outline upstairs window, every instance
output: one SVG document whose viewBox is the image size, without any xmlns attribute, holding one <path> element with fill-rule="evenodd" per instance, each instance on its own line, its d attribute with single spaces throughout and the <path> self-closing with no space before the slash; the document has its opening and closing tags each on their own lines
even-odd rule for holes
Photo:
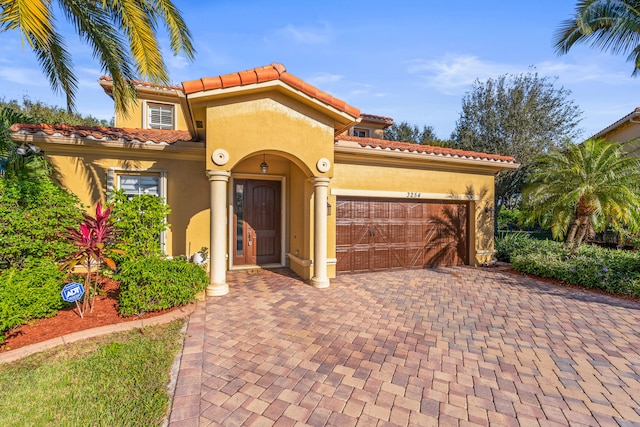
<svg viewBox="0 0 640 427">
<path fill-rule="evenodd" d="M 369 137 L 369 131 L 368 129 L 358 128 L 354 128 L 353 131 L 353 136 L 365 138 Z"/>
<path fill-rule="evenodd" d="M 153 129 L 170 130 L 174 129 L 174 105 L 163 104 L 147 103 L 147 127 Z"/>
</svg>

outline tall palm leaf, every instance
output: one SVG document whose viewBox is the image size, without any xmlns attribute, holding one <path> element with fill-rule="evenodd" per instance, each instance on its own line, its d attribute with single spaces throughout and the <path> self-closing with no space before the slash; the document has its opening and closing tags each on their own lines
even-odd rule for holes
<svg viewBox="0 0 640 427">
<path fill-rule="evenodd" d="M 555 238 L 566 238 L 566 246 L 574 249 L 582 243 L 591 231 L 601 231 L 609 224 L 637 229 L 640 224 L 640 160 L 632 153 L 626 153 L 621 145 L 600 139 L 590 139 L 581 144 L 571 146 L 565 151 L 553 151 L 539 158 L 532 172 L 530 180 L 523 193 L 523 201 L 530 210 L 530 221 L 536 220 L 550 227 Z"/>
<path fill-rule="evenodd" d="M 135 91 L 130 81 L 139 77 L 160 84 L 169 84 L 169 79 L 158 41 L 158 23 L 163 24 L 169 35 L 171 51 L 176 55 L 181 52 L 189 59 L 193 59 L 195 51 L 192 45 L 190 33 L 179 11 L 170 0 L 108 0 L 96 1 L 74 0 L 0 0 L 0 31 L 18 30 L 34 52 L 53 89 L 65 93 L 68 108 L 73 109 L 78 83 L 64 39 L 56 30 L 54 11 L 59 9 L 67 20 L 72 23 L 81 39 L 92 47 L 94 57 L 98 59 L 104 71 L 111 75 L 114 86 L 113 93 L 116 110 L 126 113 L 130 102 L 135 99 Z"/>
<path fill-rule="evenodd" d="M 556 32 L 554 42 L 557 53 L 566 54 L 576 43 L 589 43 L 592 47 L 616 54 L 628 54 L 627 61 L 634 63 L 633 75 L 638 75 L 640 71 L 640 1 L 634 0 L 583 0 L 577 2 L 575 18 L 563 21 Z"/>
</svg>

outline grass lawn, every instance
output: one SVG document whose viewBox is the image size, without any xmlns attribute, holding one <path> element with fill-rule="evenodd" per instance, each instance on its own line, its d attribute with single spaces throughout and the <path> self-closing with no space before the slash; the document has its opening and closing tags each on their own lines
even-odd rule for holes
<svg viewBox="0 0 640 427">
<path fill-rule="evenodd" d="M 10 364 L 0 365 L 0 426 L 153 426 L 161 423 L 168 408 L 169 398 L 167 387 L 171 366 L 183 340 L 181 332 L 184 319 L 167 324 L 107 336 L 56 348 Z"/>
</svg>

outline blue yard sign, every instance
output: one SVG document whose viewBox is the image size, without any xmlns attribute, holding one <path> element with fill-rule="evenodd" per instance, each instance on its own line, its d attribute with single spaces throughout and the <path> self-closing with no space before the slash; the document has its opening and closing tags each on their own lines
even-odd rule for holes
<svg viewBox="0 0 640 427">
<path fill-rule="evenodd" d="M 67 283 L 63 288 L 61 292 L 62 298 L 64 301 L 72 303 L 78 301 L 83 296 L 84 292 L 84 288 L 82 284 L 76 282 Z"/>
</svg>

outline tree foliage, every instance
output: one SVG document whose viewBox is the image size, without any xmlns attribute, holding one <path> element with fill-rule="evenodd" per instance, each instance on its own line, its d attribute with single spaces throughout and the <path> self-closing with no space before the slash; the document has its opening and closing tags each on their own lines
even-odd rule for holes
<svg viewBox="0 0 640 427">
<path fill-rule="evenodd" d="M 556 32 L 554 42 L 556 50 L 559 54 L 566 54 L 574 45 L 583 43 L 592 45 L 591 47 L 616 54 L 627 54 L 627 61 L 634 64 L 633 75 L 637 76 L 640 72 L 640 1 L 634 0 L 582 0 L 577 2 L 574 18 L 563 21 Z"/>
<path fill-rule="evenodd" d="M 632 152 L 626 153 L 623 146 L 600 139 L 589 139 L 581 144 L 569 146 L 567 150 L 553 150 L 539 158 L 532 170 L 529 182 L 523 194 L 523 202 L 527 207 L 530 222 L 535 221 L 550 227 L 555 238 L 562 238 L 566 236 L 566 246 L 574 251 L 593 231 L 601 231 L 610 225 L 619 227 L 624 226 L 636 231 L 640 225 L 640 159 Z"/>
<path fill-rule="evenodd" d="M 431 126 L 423 126 L 422 130 L 415 124 L 412 125 L 405 121 L 399 123 L 395 123 L 386 129 L 384 131 L 384 139 L 394 141 L 406 142 L 424 145 L 441 146 L 450 146 L 450 141 L 441 140 L 436 136 L 434 128 Z"/>
<path fill-rule="evenodd" d="M 39 176 L 28 179 L 0 179 L 0 269 L 11 267 L 22 268 L 31 260 L 46 258 L 56 261 L 61 261 L 73 250 L 73 246 L 59 236 L 67 226 L 73 226 L 81 219 L 82 205 L 76 196 L 59 187 L 47 176 Z"/>
<path fill-rule="evenodd" d="M 505 75 L 482 82 L 477 80 L 462 100 L 462 111 L 452 136 L 455 148 L 505 155 L 514 156 L 521 165 L 520 169 L 500 172 L 496 180 L 496 200 L 498 209 L 502 206 L 512 206 L 520 194 L 533 159 L 554 148 L 564 146 L 569 141 L 579 136 L 578 124 L 582 113 L 570 98 L 570 91 L 561 87 L 556 89 L 553 78 L 541 77 L 536 73 Z"/>
<path fill-rule="evenodd" d="M 67 0 L 48 1 L 38 0 L 5 0 L 0 3 L 0 31 L 18 31 L 24 43 L 33 50 L 44 73 L 54 91 L 62 91 L 66 96 L 67 107 L 72 111 L 78 86 L 78 80 L 73 69 L 72 58 L 66 47 L 66 43 L 56 26 L 58 12 L 73 25 L 76 34 L 92 48 L 94 57 L 113 79 L 113 93 L 116 110 L 126 112 L 130 101 L 135 100 L 136 93 L 131 80 L 140 77 L 155 83 L 169 84 L 169 79 L 158 41 L 158 27 L 163 24 L 169 36 L 170 48 L 175 55 L 181 52 L 189 59 L 193 58 L 195 51 L 192 45 L 190 33 L 180 13 L 171 0 L 158 0 L 136 1 L 132 0 L 112 1 L 89 1 Z"/>
<path fill-rule="evenodd" d="M 121 189 L 113 193 L 113 217 L 115 229 L 119 231 L 119 243 L 115 246 L 124 252 L 124 258 L 132 260 L 148 257 L 158 257 L 164 254 L 160 242 L 160 236 L 169 226 L 167 219 L 170 209 L 163 199 L 154 195 L 146 194 L 131 196 L 126 195 Z"/>
<path fill-rule="evenodd" d="M 12 100 L 0 99 L 0 110 L 10 109 L 17 114 L 22 115 L 21 119 L 13 120 L 8 124 L 19 123 L 31 123 L 62 124 L 72 126 L 109 126 L 113 125 L 113 120 L 109 121 L 91 116 L 69 111 L 63 107 L 50 105 L 38 100 L 32 100 L 25 96 L 21 101 L 13 99 Z"/>
</svg>

